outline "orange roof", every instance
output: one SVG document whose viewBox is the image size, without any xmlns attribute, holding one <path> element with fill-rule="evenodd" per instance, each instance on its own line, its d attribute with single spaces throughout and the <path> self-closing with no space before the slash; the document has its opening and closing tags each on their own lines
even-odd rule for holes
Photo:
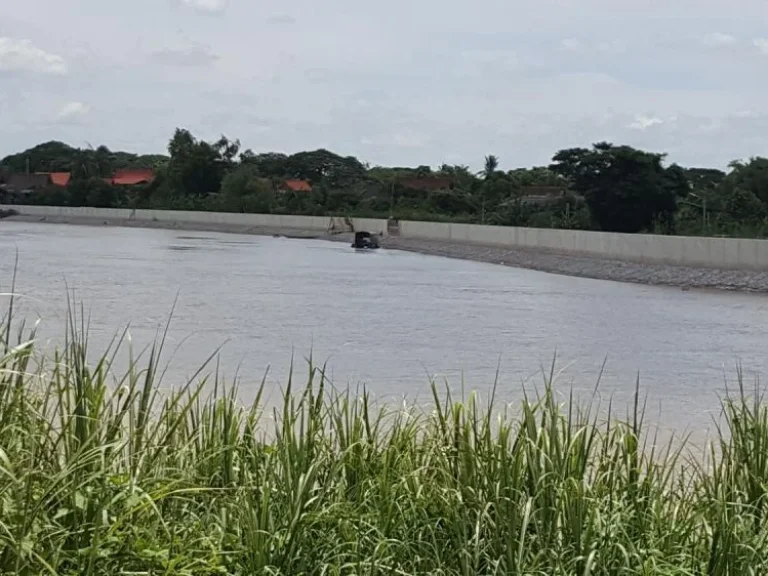
<svg viewBox="0 0 768 576">
<path fill-rule="evenodd" d="M 71 173 L 67 172 L 35 172 L 35 175 L 40 176 L 44 176 L 48 178 L 51 184 L 58 186 L 66 187 L 69 182 L 71 177 Z"/>
<path fill-rule="evenodd" d="M 312 192 L 312 187 L 310 183 L 304 180 L 293 179 L 289 179 L 284 182 L 282 188 L 285 189 L 297 192 Z"/>
<path fill-rule="evenodd" d="M 50 175 L 51 180 L 54 185 L 64 187 L 68 185 L 71 178 L 71 172 L 51 172 Z"/>
<path fill-rule="evenodd" d="M 151 169 L 120 169 L 115 171 L 114 176 L 110 179 L 105 179 L 113 185 L 135 185 L 145 183 L 151 183 L 155 178 L 155 172 Z"/>
</svg>

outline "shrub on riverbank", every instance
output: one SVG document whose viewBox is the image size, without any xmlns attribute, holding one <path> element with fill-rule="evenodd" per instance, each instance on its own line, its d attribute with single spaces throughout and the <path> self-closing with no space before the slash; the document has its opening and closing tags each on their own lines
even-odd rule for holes
<svg viewBox="0 0 768 576">
<path fill-rule="evenodd" d="M 703 459 L 688 460 L 682 451 L 651 449 L 644 444 L 641 413 L 629 421 L 599 424 L 595 414 L 572 403 L 560 408 L 549 386 L 541 397 L 524 402 L 516 419 L 479 404 L 474 396 L 460 404 L 434 390 L 435 404 L 431 413 L 374 407 L 367 391 L 359 394 L 333 392 L 319 369 L 311 368 L 307 383 L 287 382 L 282 409 L 262 415 L 258 400 L 250 407 L 239 405 L 235 389 L 196 379 L 174 393 L 159 393 L 158 360 L 161 348 L 151 350 L 140 369 L 137 361 L 116 381 L 109 369 L 114 350 L 89 366 L 84 331 L 70 327 L 64 350 L 38 363 L 32 335 L 12 339 L 9 321 L 2 337 L 0 368 L 0 574 L 243 574 L 321 574 L 762 575 L 768 571 L 768 405 L 742 396 L 725 404 L 728 426 Z"/>
</svg>

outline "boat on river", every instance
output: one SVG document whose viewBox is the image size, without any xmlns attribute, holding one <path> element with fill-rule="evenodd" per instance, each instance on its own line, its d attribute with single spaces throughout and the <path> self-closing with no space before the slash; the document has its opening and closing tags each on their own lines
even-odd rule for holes
<svg viewBox="0 0 768 576">
<path fill-rule="evenodd" d="M 371 250 L 379 248 L 379 242 L 377 237 L 366 231 L 356 231 L 352 247 L 358 250 Z"/>
</svg>

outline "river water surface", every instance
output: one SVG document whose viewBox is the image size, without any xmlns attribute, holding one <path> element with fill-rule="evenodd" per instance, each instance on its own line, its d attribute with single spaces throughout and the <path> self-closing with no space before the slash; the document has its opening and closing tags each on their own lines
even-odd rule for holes
<svg viewBox="0 0 768 576">
<path fill-rule="evenodd" d="M 750 387 L 766 368 L 768 300 L 764 295 L 692 291 L 590 280 L 389 250 L 359 254 L 344 243 L 167 230 L 20 223 L 0 221 L 0 292 L 8 292 L 17 250 L 19 259 L 16 293 L 21 293 L 20 315 L 42 318 L 41 339 L 60 339 L 66 315 L 67 286 L 90 315 L 90 346 L 101 349 L 128 322 L 135 349 L 149 344 L 165 323 L 178 294 L 167 347 L 170 366 L 165 383 L 179 384 L 221 345 L 220 366 L 228 380 L 238 374 L 244 400 L 248 401 L 269 367 L 269 389 L 274 397 L 285 380 L 293 353 L 297 373 L 306 374 L 306 358 L 311 352 L 316 363 L 328 362 L 328 373 L 338 387 L 363 383 L 379 398 L 427 401 L 430 377 L 446 378 L 453 391 L 476 390 L 486 398 L 499 367 L 498 395 L 505 401 L 519 400 L 524 386 L 538 385 L 557 354 L 560 388 L 590 394 L 606 361 L 599 391 L 603 398 L 613 397 L 619 406 L 630 401 L 638 374 L 651 417 L 679 429 L 708 427 L 727 382 L 733 386 L 739 361 Z"/>
</svg>

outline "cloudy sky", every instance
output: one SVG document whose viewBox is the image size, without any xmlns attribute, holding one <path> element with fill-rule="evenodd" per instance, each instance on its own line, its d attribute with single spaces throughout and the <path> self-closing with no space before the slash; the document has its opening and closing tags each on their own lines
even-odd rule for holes
<svg viewBox="0 0 768 576">
<path fill-rule="evenodd" d="M 295 151 L 324 147 L 374 163 L 404 165 L 462 163 L 479 169 L 485 154 L 498 154 L 503 168 L 547 163 L 557 149 L 604 140 L 668 152 L 670 160 L 689 165 L 725 166 L 730 159 L 768 154 L 768 8 L 763 0 L 551 0 L 392 0 L 378 2 L 347 0 L 0 0 L 0 156 L 55 138 L 79 146 L 105 144 L 111 148 L 145 152 L 163 152 L 174 127 L 185 127 L 206 140 L 224 134 L 257 151 Z"/>
</svg>

